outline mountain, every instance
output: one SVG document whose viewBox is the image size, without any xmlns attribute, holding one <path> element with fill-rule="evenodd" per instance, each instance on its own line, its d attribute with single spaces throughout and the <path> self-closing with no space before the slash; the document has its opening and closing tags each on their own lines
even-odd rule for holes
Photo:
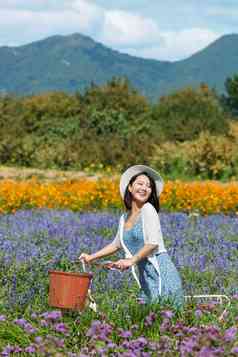
<svg viewBox="0 0 238 357">
<path fill-rule="evenodd" d="M 224 90 L 224 83 L 226 78 L 238 72 L 238 34 L 224 35 L 201 51 L 184 60 L 174 62 L 145 59 L 120 53 L 94 41 L 89 37 L 77 33 L 67 36 L 54 36 L 22 46 L 14 47 L 0 47 L 0 93 L 15 93 L 19 95 L 34 94 L 45 91 L 60 90 L 69 92 L 82 91 L 92 83 L 101 84 L 116 76 L 126 76 L 134 87 L 147 97 L 154 99 L 188 85 L 195 86 L 205 82 L 220 93 Z"/>
</svg>

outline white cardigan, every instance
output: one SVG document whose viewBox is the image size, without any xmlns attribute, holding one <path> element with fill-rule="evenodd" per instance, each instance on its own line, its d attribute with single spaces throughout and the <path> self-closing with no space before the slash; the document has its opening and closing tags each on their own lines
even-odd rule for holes
<svg viewBox="0 0 238 357">
<path fill-rule="evenodd" d="M 166 252 L 164 245 L 163 237 L 162 235 L 160 223 L 159 216 L 153 205 L 147 202 L 141 209 L 142 225 L 143 230 L 144 244 L 153 244 L 158 246 L 149 257 L 148 255 L 148 259 L 153 265 L 158 273 L 160 279 L 160 271 L 158 262 L 155 255 L 161 253 Z M 121 215 L 119 223 L 118 230 L 113 242 L 118 248 L 123 248 L 125 252 L 126 258 L 132 257 L 132 255 L 125 245 L 123 241 L 123 234 L 125 221 L 124 219 L 124 215 Z M 140 286 L 139 280 L 135 272 L 134 265 L 132 268 L 132 273 L 138 284 Z M 161 291 L 161 280 L 160 282 L 160 293 Z"/>
</svg>

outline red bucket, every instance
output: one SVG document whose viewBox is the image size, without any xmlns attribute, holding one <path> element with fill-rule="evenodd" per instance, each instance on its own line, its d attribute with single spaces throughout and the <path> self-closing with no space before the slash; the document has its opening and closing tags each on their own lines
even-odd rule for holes
<svg viewBox="0 0 238 357">
<path fill-rule="evenodd" d="M 79 273 L 71 272 L 53 271 L 49 271 L 49 305 L 53 307 L 63 308 L 68 309 L 78 310 L 82 311 L 85 307 L 87 299 L 88 291 L 93 275 L 90 273 Z"/>
</svg>

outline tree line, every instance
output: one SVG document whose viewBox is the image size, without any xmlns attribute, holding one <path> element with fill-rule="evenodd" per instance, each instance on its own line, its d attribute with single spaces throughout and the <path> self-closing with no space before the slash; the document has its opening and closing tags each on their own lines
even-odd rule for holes
<svg viewBox="0 0 238 357">
<path fill-rule="evenodd" d="M 162 97 L 155 103 L 151 103 L 141 94 L 131 86 L 127 79 L 121 78 L 114 78 L 105 84 L 100 86 L 93 84 L 82 94 L 78 92 L 71 94 L 60 92 L 51 92 L 22 97 L 6 95 L 0 97 L 0 163 L 6 165 L 13 165 L 29 167 L 71 169 L 83 169 L 91 165 L 116 166 L 126 166 L 136 163 L 142 163 L 149 164 L 156 151 L 154 146 L 163 145 L 167 143 L 181 143 L 198 139 L 202 131 L 216 135 L 229 135 L 230 120 L 234 120 L 238 107 L 238 75 L 228 79 L 225 84 L 227 92 L 220 98 L 214 90 L 202 83 L 197 89 L 188 87 Z"/>
</svg>

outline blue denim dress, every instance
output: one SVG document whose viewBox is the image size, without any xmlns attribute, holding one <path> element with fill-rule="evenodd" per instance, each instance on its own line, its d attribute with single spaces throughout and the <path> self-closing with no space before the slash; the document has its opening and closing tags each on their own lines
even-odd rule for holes
<svg viewBox="0 0 238 357">
<path fill-rule="evenodd" d="M 180 276 L 175 266 L 166 252 L 155 254 L 159 265 L 160 275 L 160 280 L 159 275 L 152 263 L 146 258 L 142 260 L 137 264 L 139 276 L 139 280 L 141 287 L 139 297 L 144 303 L 165 302 L 172 303 L 175 307 L 182 307 L 184 300 L 182 285 Z M 144 245 L 142 222 L 141 214 L 131 229 L 124 228 L 123 235 L 123 242 L 132 255 L 135 255 Z M 124 218 L 127 218 L 125 214 Z"/>
</svg>

